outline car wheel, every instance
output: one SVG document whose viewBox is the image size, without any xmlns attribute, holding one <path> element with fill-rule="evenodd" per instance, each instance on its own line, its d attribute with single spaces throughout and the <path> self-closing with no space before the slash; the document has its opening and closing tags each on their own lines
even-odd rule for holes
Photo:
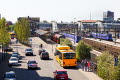
<svg viewBox="0 0 120 80">
<path fill-rule="evenodd" d="M 41 59 L 42 60 L 43 60 L 42 56 Z"/>
<path fill-rule="evenodd" d="M 56 80 L 55 76 L 54 79 L 55 80 Z"/>
</svg>

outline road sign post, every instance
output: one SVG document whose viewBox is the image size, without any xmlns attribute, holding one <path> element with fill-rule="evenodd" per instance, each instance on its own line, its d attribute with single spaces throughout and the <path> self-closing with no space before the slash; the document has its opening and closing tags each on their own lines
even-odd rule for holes
<svg viewBox="0 0 120 80">
<path fill-rule="evenodd" d="M 30 39 L 31 47 L 32 49 L 32 39 Z"/>
</svg>

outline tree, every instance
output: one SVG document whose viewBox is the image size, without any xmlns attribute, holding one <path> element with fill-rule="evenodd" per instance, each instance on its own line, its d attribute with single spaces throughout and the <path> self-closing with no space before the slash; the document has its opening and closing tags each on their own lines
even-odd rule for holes
<svg viewBox="0 0 120 80">
<path fill-rule="evenodd" d="M 61 45 L 65 45 L 70 47 L 72 50 L 72 42 L 68 39 L 63 40 L 65 39 L 61 39 L 65 42 L 61 43 Z"/>
<path fill-rule="evenodd" d="M 114 57 L 110 54 L 107 52 L 103 52 L 105 53 L 101 53 L 103 54 L 97 57 L 97 74 L 102 78 L 105 80 L 120 80 L 120 78 L 118 79 L 116 79 L 117 77 L 116 73 L 117 75 L 116 70 L 117 68 L 118 70 L 118 68 L 114 66 Z M 119 67 L 119 69 L 120 69 L 120 68 Z M 120 74 L 119 73 L 119 75 L 120 75 Z"/>
<path fill-rule="evenodd" d="M 81 40 L 81 42 L 80 40 L 76 48 L 76 56 L 78 60 L 85 59 L 90 59 L 90 51 L 92 50 L 91 46 L 87 44 Z"/>
<path fill-rule="evenodd" d="M 10 42 L 10 36 L 8 32 L 7 28 L 5 24 L 6 24 L 6 19 L 4 18 L 3 17 L 0 21 L 0 43 L 4 45 L 2 46 L 7 46 Z"/>
<path fill-rule="evenodd" d="M 10 25 L 9 27 L 9 31 L 13 31 L 14 30 L 14 26 L 16 25 Z"/>
<path fill-rule="evenodd" d="M 60 38 L 60 45 L 62 45 L 65 40 L 65 38 Z"/>
<path fill-rule="evenodd" d="M 15 25 L 14 30 L 16 34 L 17 38 L 20 42 L 27 43 L 29 42 L 30 32 L 30 24 L 28 20 L 29 19 L 22 19 L 18 21 Z"/>
</svg>

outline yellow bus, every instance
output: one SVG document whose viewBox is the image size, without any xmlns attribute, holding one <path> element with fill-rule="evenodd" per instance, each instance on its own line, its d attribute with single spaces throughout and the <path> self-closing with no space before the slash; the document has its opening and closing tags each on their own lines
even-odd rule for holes
<svg viewBox="0 0 120 80">
<path fill-rule="evenodd" d="M 11 37 L 11 39 L 14 39 L 16 36 L 14 32 L 9 32 L 9 33 Z"/>
<path fill-rule="evenodd" d="M 57 46 L 54 54 L 56 58 L 56 61 L 63 67 L 76 66 L 77 64 L 76 54 L 72 49 L 71 50 L 69 46 Z"/>
</svg>

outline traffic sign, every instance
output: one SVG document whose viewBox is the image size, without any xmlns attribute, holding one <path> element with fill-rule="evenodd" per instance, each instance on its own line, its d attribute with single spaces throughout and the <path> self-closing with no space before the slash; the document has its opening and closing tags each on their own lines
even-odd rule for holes
<svg viewBox="0 0 120 80">
<path fill-rule="evenodd" d="M 32 41 L 32 39 L 29 40 Z"/>
</svg>

